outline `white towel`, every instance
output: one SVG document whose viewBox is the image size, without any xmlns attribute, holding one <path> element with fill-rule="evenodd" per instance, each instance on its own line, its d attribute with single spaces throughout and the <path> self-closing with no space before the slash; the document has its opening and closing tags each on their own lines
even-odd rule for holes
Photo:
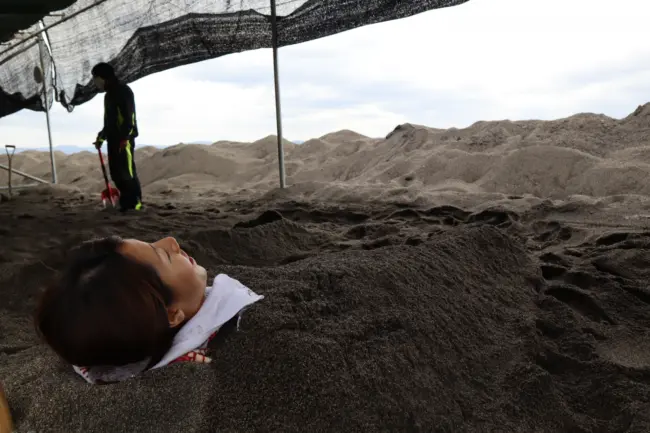
<svg viewBox="0 0 650 433">
<path fill-rule="evenodd" d="M 152 369 L 163 367 L 189 352 L 206 347 L 211 335 L 218 331 L 221 326 L 237 315 L 239 315 L 238 324 L 244 309 L 265 297 L 256 293 L 238 281 L 224 274 L 220 274 L 215 277 L 211 287 L 206 288 L 206 297 L 198 313 L 184 325 L 176 335 L 170 349 Z M 124 366 L 96 366 L 88 368 L 73 366 L 74 370 L 90 383 L 94 384 L 100 382 L 116 382 L 125 380 L 135 376 L 143 371 L 149 363 L 149 358 L 142 361 Z"/>
</svg>

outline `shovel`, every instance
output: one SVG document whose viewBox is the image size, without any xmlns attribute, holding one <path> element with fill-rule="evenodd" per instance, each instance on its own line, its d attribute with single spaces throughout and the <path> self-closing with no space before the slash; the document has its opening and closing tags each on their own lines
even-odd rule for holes
<svg viewBox="0 0 650 433">
<path fill-rule="evenodd" d="M 106 189 L 102 191 L 101 196 L 102 202 L 104 207 L 106 207 L 109 200 L 114 208 L 116 206 L 119 200 L 120 195 L 119 190 L 115 188 L 110 185 L 106 171 L 102 153 L 100 148 L 98 149 L 99 157 L 104 178 L 105 182 Z"/>
</svg>

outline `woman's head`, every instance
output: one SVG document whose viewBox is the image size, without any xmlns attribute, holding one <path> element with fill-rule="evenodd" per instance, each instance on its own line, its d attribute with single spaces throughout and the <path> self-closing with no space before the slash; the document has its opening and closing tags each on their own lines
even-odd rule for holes
<svg viewBox="0 0 650 433">
<path fill-rule="evenodd" d="M 50 346 L 67 362 L 81 366 L 110 365 L 123 365 L 151 358 L 151 364 L 157 362 L 169 349 L 175 332 L 199 310 L 204 297 L 207 277 L 205 269 L 197 265 L 179 246 L 175 239 L 167 238 L 151 243 L 115 237 L 111 237 L 83 243 L 72 251 L 67 265 L 60 276 L 44 291 L 36 313 L 36 326 L 39 333 Z"/>
<path fill-rule="evenodd" d="M 113 68 L 110 64 L 104 63 L 103 62 L 97 64 L 92 68 L 91 73 L 95 84 L 100 91 L 106 90 L 106 83 L 109 82 L 109 83 L 116 80 L 115 72 Z"/>
</svg>

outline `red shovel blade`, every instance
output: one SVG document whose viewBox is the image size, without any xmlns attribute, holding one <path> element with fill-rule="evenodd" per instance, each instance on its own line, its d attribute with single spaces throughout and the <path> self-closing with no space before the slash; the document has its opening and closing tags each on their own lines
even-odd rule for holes
<svg viewBox="0 0 650 433">
<path fill-rule="evenodd" d="M 102 202 L 104 206 L 105 208 L 109 200 L 114 208 L 117 204 L 119 200 L 120 195 L 119 190 L 110 186 L 109 187 L 108 189 L 104 189 L 101 194 L 101 195 Z"/>
</svg>

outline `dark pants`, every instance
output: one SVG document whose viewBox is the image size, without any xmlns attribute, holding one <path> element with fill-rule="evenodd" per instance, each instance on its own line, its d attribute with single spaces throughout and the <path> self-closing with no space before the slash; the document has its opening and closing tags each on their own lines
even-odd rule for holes
<svg viewBox="0 0 650 433">
<path fill-rule="evenodd" d="M 113 142 L 109 141 L 107 147 L 110 176 L 120 193 L 120 210 L 135 209 L 141 208 L 141 198 L 142 196 L 140 183 L 137 174 L 135 162 L 135 144 L 132 138 L 124 149 L 120 149 L 119 142 Z"/>
</svg>

